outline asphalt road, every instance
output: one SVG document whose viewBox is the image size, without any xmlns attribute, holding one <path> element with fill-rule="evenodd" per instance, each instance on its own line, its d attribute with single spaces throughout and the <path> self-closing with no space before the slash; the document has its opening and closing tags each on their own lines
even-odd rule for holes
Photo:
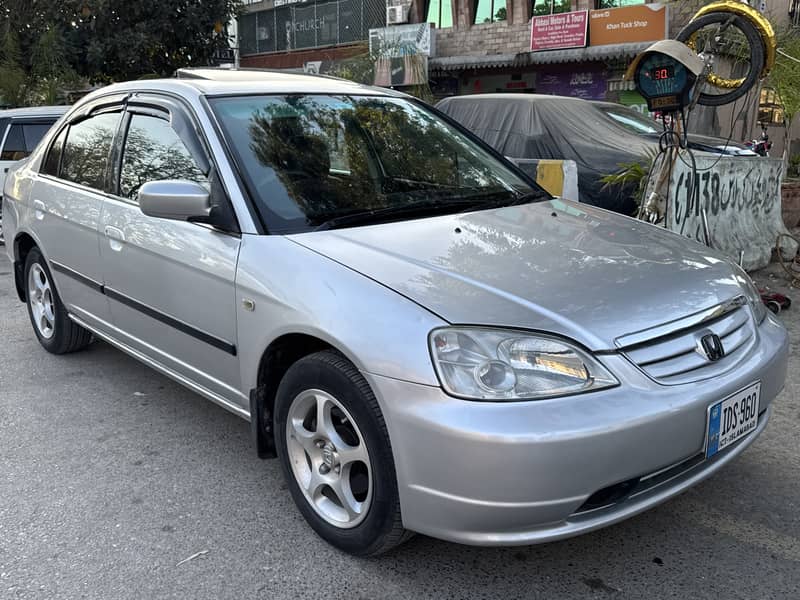
<svg viewBox="0 0 800 600">
<path fill-rule="evenodd" d="M 46 354 L 34 339 L 24 306 L 15 299 L 8 260 L 0 257 L 0 598 L 329 598 L 370 599 L 471 598 L 798 599 L 800 594 L 800 360 L 794 349 L 786 391 L 777 400 L 772 422 L 758 441 L 722 472 L 677 499 L 619 525 L 571 540 L 532 547 L 492 549 L 467 547 L 418 536 L 389 555 L 371 560 L 357 559 L 334 550 L 316 537 L 293 506 L 275 461 L 258 461 L 249 445 L 248 424 L 103 343 L 95 343 L 88 351 L 61 357 Z M 797 307 L 784 314 L 794 342 L 800 331 L 800 293 Z"/>
</svg>

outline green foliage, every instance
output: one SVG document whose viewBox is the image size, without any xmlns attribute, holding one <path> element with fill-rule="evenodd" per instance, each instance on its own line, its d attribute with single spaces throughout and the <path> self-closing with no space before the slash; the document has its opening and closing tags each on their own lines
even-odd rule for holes
<svg viewBox="0 0 800 600">
<path fill-rule="evenodd" d="M 618 172 L 605 175 L 599 180 L 604 184 L 603 189 L 614 188 L 628 188 L 630 187 L 635 189 L 634 195 L 637 205 L 641 205 L 645 192 L 645 187 L 657 153 L 655 150 L 647 152 L 641 160 L 628 163 L 620 163 Z"/>
<path fill-rule="evenodd" d="M 789 178 L 800 178 L 800 154 L 795 154 L 790 157 L 789 162 L 787 174 Z"/>
<path fill-rule="evenodd" d="M 60 0 L 0 0 L 0 94 L 4 103 L 16 105 L 50 103 L 56 102 L 63 91 L 77 85 L 80 77 L 95 83 L 135 79 L 145 75 L 169 76 L 179 67 L 207 65 L 217 49 L 228 47 L 227 25 L 240 9 L 240 0 Z"/>
<path fill-rule="evenodd" d="M 791 122 L 800 109 L 800 63 L 779 53 L 776 58 L 776 62 L 768 80 L 769 85 L 777 91 L 783 104 L 787 122 Z M 778 46 L 780 51 L 796 59 L 800 59 L 800 33 L 796 27 L 778 33 Z"/>
<path fill-rule="evenodd" d="M 24 105 L 28 92 L 28 77 L 20 63 L 20 52 L 18 38 L 14 32 L 6 31 L 3 35 L 0 44 L 0 102 L 10 106 L 17 106 Z"/>
</svg>

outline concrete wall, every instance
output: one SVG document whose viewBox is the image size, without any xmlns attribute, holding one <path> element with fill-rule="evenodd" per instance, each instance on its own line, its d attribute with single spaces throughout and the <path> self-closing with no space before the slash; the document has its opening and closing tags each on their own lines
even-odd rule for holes
<svg viewBox="0 0 800 600">
<path fill-rule="evenodd" d="M 734 260 L 738 260 L 740 251 L 744 252 L 744 266 L 748 271 L 768 265 L 778 234 L 787 232 L 781 213 L 781 183 L 784 165 L 780 159 L 768 158 L 719 157 L 706 153 L 696 154 L 698 173 L 692 186 L 691 169 L 681 159 L 676 162 L 670 180 L 670 194 L 667 220 L 669 229 L 703 243 L 702 211 L 705 207 L 714 247 L 722 251 Z"/>
</svg>

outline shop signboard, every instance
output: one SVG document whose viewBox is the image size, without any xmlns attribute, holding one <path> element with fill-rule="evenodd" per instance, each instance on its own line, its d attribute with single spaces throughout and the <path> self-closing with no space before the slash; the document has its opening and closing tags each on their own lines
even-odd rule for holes
<svg viewBox="0 0 800 600">
<path fill-rule="evenodd" d="M 668 10 L 665 5 L 657 4 L 641 4 L 617 8 L 593 10 L 589 11 L 589 45 L 594 46 L 638 42 L 658 41 L 668 37 Z"/>
<path fill-rule="evenodd" d="M 572 69 L 566 67 L 562 67 L 547 71 L 541 71 L 537 74 L 536 89 L 537 93 L 581 98 L 588 100 L 604 100 L 606 92 L 606 72 L 602 69 L 593 69 L 588 67 Z"/>
<path fill-rule="evenodd" d="M 435 55 L 435 51 L 433 30 L 430 23 L 399 25 L 373 29 L 369 29 L 369 40 L 370 54 L 374 56 L 385 56 L 396 57 L 419 54 L 429 56 Z"/>
<path fill-rule="evenodd" d="M 428 68 L 427 59 L 433 52 L 433 42 L 432 29 L 429 23 L 421 23 L 370 29 L 369 36 L 370 54 L 376 58 L 375 67 L 374 85 L 387 87 L 417 85 L 426 83 L 428 79 Z"/>
<path fill-rule="evenodd" d="M 531 21 L 531 51 L 538 51 L 580 47 L 586 46 L 587 41 L 588 11 L 584 10 L 540 16 L 534 16 Z"/>
</svg>

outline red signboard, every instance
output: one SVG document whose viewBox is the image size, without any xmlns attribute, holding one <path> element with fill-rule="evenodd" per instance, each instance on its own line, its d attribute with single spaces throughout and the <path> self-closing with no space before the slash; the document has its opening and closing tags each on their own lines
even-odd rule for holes
<svg viewBox="0 0 800 600">
<path fill-rule="evenodd" d="M 587 10 L 533 17 L 531 23 L 531 50 L 536 51 L 580 47 L 586 46 L 587 41 L 588 11 Z"/>
</svg>

